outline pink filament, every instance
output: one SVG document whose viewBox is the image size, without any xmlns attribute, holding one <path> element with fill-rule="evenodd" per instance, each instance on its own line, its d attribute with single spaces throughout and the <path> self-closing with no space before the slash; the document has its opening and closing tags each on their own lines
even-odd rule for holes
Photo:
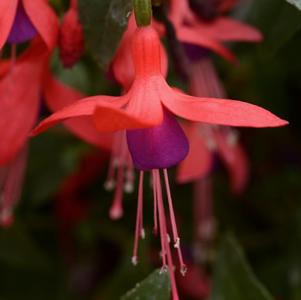
<svg viewBox="0 0 301 300">
<path fill-rule="evenodd" d="M 183 258 L 180 245 L 180 239 L 178 233 L 175 217 L 173 205 L 173 202 L 171 196 L 170 188 L 167 170 L 165 169 L 163 170 L 165 183 L 167 196 L 168 201 L 169 211 L 172 229 L 174 242 L 174 246 L 177 250 L 179 260 L 181 269 L 181 271 L 185 276 L 186 268 L 186 267 L 183 261 Z"/>
<path fill-rule="evenodd" d="M 152 183 L 153 189 L 153 194 L 154 202 L 153 200 L 154 212 L 153 211 L 154 223 L 153 232 L 156 236 L 158 232 L 158 215 L 157 200 L 156 183 L 154 173 L 154 171 L 152 171 L 153 173 L 153 185 Z"/>
<path fill-rule="evenodd" d="M 123 191 L 130 193 L 133 189 L 133 183 L 135 178 L 134 174 L 134 170 L 130 155 L 127 146 L 125 134 L 124 132 L 120 132 L 115 134 L 111 157 L 109 165 L 109 169 L 105 185 L 106 190 L 113 190 L 115 187 L 115 192 L 113 201 L 112 205 L 110 209 L 110 217 L 115 220 L 121 218 L 123 215 L 123 209 L 122 205 L 123 197 Z"/>
<path fill-rule="evenodd" d="M 124 174 L 122 165 L 118 167 L 117 178 L 117 183 L 114 198 L 112 205 L 110 209 L 110 217 L 114 220 L 121 218 L 123 215 L 123 209 L 122 204 L 123 194 Z"/>
<path fill-rule="evenodd" d="M 138 197 L 137 212 L 136 219 L 135 236 L 133 253 L 132 260 L 133 264 L 136 265 L 138 261 L 138 246 L 140 237 L 143 237 L 143 231 L 144 233 L 143 224 L 143 188 L 144 172 L 140 170 L 139 185 Z"/>
<path fill-rule="evenodd" d="M 157 192 L 158 209 L 159 215 L 159 221 L 161 236 L 162 254 L 162 258 L 166 257 L 165 258 L 167 261 L 170 279 L 172 292 L 173 300 L 175 300 L 179 299 L 175 278 L 174 272 L 174 268 L 170 249 L 168 231 L 167 233 L 166 217 L 164 212 L 164 208 L 162 196 L 162 191 L 159 170 L 154 170 L 153 172 L 153 176 L 155 177 Z M 166 266 L 165 262 L 163 260 L 163 271 Z"/>
<path fill-rule="evenodd" d="M 174 268 L 170 246 L 170 238 L 168 232 L 163 200 L 160 173 L 159 169 L 156 169 L 152 171 L 153 194 L 154 206 L 154 233 L 157 233 L 158 229 L 160 233 L 161 253 L 162 261 L 162 272 L 168 270 L 170 278 L 172 293 L 172 300 L 179 300 L 174 272 Z M 135 266 L 138 262 L 138 253 L 139 239 L 144 237 L 143 220 L 143 188 L 144 172 L 140 171 L 138 199 L 135 232 L 132 262 Z M 182 275 L 185 275 L 186 267 L 183 261 L 182 254 L 180 248 L 180 241 L 177 230 L 174 211 L 172 201 L 167 171 L 168 170 L 163 170 L 168 201 L 170 219 L 172 227 L 173 237 L 174 243 L 177 250 Z"/>
</svg>

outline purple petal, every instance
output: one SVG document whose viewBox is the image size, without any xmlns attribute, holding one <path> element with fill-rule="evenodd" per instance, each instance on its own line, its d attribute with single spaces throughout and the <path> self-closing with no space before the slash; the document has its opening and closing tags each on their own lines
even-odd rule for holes
<svg viewBox="0 0 301 300">
<path fill-rule="evenodd" d="M 158 126 L 147 129 L 131 130 L 127 131 L 127 139 L 128 145 L 134 164 L 137 169 L 144 170 L 160 169 L 172 167 L 181 161 L 187 156 L 189 149 L 188 141 L 182 129 L 173 115 L 169 112 L 165 110 L 164 113 L 164 121 Z"/>
<path fill-rule="evenodd" d="M 7 40 L 10 44 L 19 44 L 30 40 L 35 37 L 38 33 L 36 29 L 30 20 L 24 8 L 22 0 L 19 0 L 19 1 L 14 22 L 11 31 Z"/>
<path fill-rule="evenodd" d="M 186 53 L 186 54 L 191 61 L 194 62 L 201 60 L 203 58 L 208 57 L 209 53 L 210 55 L 210 50 L 209 50 L 205 48 L 190 44 L 184 43 L 182 43 L 183 46 Z"/>
</svg>

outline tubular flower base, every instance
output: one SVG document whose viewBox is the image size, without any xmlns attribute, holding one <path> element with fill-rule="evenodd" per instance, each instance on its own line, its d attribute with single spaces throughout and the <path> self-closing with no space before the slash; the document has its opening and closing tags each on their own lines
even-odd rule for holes
<svg viewBox="0 0 301 300">
<path fill-rule="evenodd" d="M 145 170 L 151 170 L 153 179 L 155 232 L 159 228 L 161 240 L 163 267 L 168 267 L 170 273 L 173 295 L 173 299 L 178 299 L 175 281 L 164 210 L 159 169 L 163 169 L 164 179 L 171 221 L 173 242 L 177 250 L 182 272 L 185 273 L 185 266 L 183 262 L 172 204 L 167 173 L 167 168 L 178 163 L 186 157 L 188 150 L 188 144 L 185 135 L 172 114 L 194 121 L 207 123 L 237 126 L 268 127 L 283 126 L 287 123 L 266 110 L 254 105 L 238 101 L 223 99 L 191 97 L 171 88 L 167 83 L 162 75 L 161 60 L 162 51 L 159 37 L 155 29 L 150 26 L 137 28 L 132 38 L 132 56 L 135 69 L 135 77 L 131 86 L 125 94 L 119 97 L 103 96 L 97 96 L 86 98 L 56 112 L 38 125 L 33 132 L 34 136 L 59 122 L 63 122 L 72 118 L 91 118 L 94 122 L 96 128 L 101 132 L 126 131 L 128 145 L 135 167 L 141 170 L 140 174 L 137 217 L 133 263 L 137 261 L 138 238 L 144 235 L 142 215 L 143 205 L 143 179 Z"/>
</svg>

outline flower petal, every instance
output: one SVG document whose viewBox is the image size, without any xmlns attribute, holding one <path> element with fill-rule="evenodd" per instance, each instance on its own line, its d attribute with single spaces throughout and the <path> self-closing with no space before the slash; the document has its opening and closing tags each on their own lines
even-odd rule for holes
<svg viewBox="0 0 301 300">
<path fill-rule="evenodd" d="M 207 146 L 199 130 L 199 124 L 185 124 L 183 127 L 186 135 L 189 141 L 189 151 L 187 157 L 178 165 L 176 179 L 178 183 L 185 183 L 198 180 L 208 174 L 212 165 L 212 159 L 213 155 Z"/>
<path fill-rule="evenodd" d="M 258 106 L 244 102 L 234 100 L 210 98 L 202 98 L 190 96 L 177 92 L 166 86 L 164 90 L 161 89 L 162 97 L 161 99 L 165 106 L 175 114 L 189 120 L 211 124 L 247 127 L 275 127 L 287 125 L 288 122 L 279 118 L 270 112 Z M 166 92 L 168 88 L 170 92 Z"/>
<path fill-rule="evenodd" d="M 180 42 L 187 43 L 191 44 L 210 49 L 220 55 L 226 59 L 231 62 L 235 62 L 235 57 L 230 50 L 229 50 L 220 43 L 215 40 L 204 35 L 199 34 L 194 28 L 191 28 L 183 26 L 178 26 L 177 32 L 177 36 Z"/>
<path fill-rule="evenodd" d="M 53 49 L 56 45 L 57 38 L 58 32 L 58 21 L 56 16 L 54 12 L 49 5 L 46 0 L 23 0 L 24 7 L 27 14 L 30 19 L 47 46 L 49 50 Z"/>
<path fill-rule="evenodd" d="M 85 96 L 78 91 L 62 83 L 54 78 L 49 74 L 47 77 L 46 83 L 44 87 L 44 96 L 48 106 L 53 112 L 57 111 L 64 108 L 64 107 L 72 104 L 80 99 L 81 99 Z M 64 122 L 64 125 L 72 132 L 80 138 L 86 141 L 99 147 L 107 149 L 111 149 L 113 141 L 113 136 L 110 134 L 103 134 L 97 131 L 93 123 L 91 118 L 86 116 L 87 117 L 80 117 Z"/>
<path fill-rule="evenodd" d="M 209 23 L 203 22 L 197 22 L 194 26 L 195 31 L 201 36 L 206 36 L 209 38 L 214 39 L 220 41 L 237 41 L 254 42 L 258 42 L 262 41 L 263 37 L 259 30 L 251 26 L 231 18 L 223 17 L 219 17 L 214 21 Z"/>
<path fill-rule="evenodd" d="M 0 80 L 0 109 L 3 112 L 0 119 L 0 130 L 1 134 L 0 145 L 0 165 L 5 164 L 15 157 L 28 138 L 28 135 L 36 120 L 39 107 L 40 93 L 40 87 L 42 75 L 42 69 L 44 62 L 40 58 L 33 61 L 16 62 L 13 67 L 9 69 L 6 75 Z"/>
<path fill-rule="evenodd" d="M 157 87 L 157 83 L 164 81 L 164 78 L 160 76 L 153 76 L 145 80 L 143 79 L 139 79 L 134 82 L 130 90 L 126 95 L 128 99 L 128 105 L 124 108 L 119 109 L 111 105 L 99 105 L 95 111 L 94 120 L 95 125 L 98 130 L 104 132 L 109 132 L 127 129 L 138 129 L 152 127 L 160 124 L 163 120 L 163 108 L 160 101 L 160 98 Z"/>
<path fill-rule="evenodd" d="M 44 131 L 60 122 L 66 121 L 68 119 L 72 118 L 89 116 L 90 118 L 93 114 L 95 109 L 98 105 L 108 105 L 110 104 L 114 107 L 119 107 L 125 104 L 127 100 L 125 97 L 98 96 L 91 97 L 85 98 L 76 102 L 71 105 L 64 108 L 54 113 L 50 116 L 42 121 L 32 132 L 32 136 L 39 134 Z"/>
<path fill-rule="evenodd" d="M 0 34 L 0 49 L 2 48 L 7 40 L 9 34 L 13 24 L 16 13 L 18 2 L 18 0 L 1 0 L 0 3 L 0 29 L 1 27 Z"/>
</svg>

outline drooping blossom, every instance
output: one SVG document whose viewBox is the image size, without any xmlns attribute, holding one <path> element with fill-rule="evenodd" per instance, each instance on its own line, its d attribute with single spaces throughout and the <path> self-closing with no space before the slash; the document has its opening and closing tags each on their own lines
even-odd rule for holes
<svg viewBox="0 0 301 300">
<path fill-rule="evenodd" d="M 211 260 L 213 243 L 216 233 L 216 223 L 213 210 L 213 204 L 212 187 L 210 175 L 214 162 L 215 155 L 218 155 L 228 172 L 230 180 L 232 192 L 236 194 L 240 193 L 244 190 L 248 180 L 249 170 L 249 165 L 247 157 L 243 148 L 238 140 L 238 135 L 237 131 L 229 127 L 207 125 L 200 123 L 185 123 L 185 130 L 191 145 L 189 153 L 183 162 L 180 163 L 177 172 L 177 181 L 181 183 L 190 182 L 194 182 L 193 198 L 194 206 L 194 239 L 195 257 L 200 263 L 205 263 Z M 211 61 L 209 50 L 186 44 L 185 49 L 190 62 L 189 83 L 189 90 L 192 95 L 203 97 L 205 96 L 210 97 L 225 98 L 226 93 L 222 84 Z"/>
<path fill-rule="evenodd" d="M 4 220 L 9 218 L 12 219 L 12 212 L 18 199 L 20 193 L 22 183 L 22 179 L 26 163 L 26 155 L 22 154 L 27 143 L 28 135 L 36 121 L 39 108 L 40 96 L 40 89 L 42 80 L 43 64 L 43 56 L 39 49 L 31 48 L 14 62 L 8 61 L 0 61 L 1 74 L 0 83 L 0 106 L 2 111 L 5 112 L 0 119 L 0 131 L 1 135 L 0 148 L 0 171 L 2 175 L 0 191 L 2 204 L 0 208 L 0 218 L 3 222 L 3 226 L 8 223 Z"/>
<path fill-rule="evenodd" d="M 179 236 L 177 231 L 167 173 L 167 169 L 185 158 L 188 151 L 188 144 L 184 133 L 178 124 L 173 114 L 193 121 L 234 126 L 268 127 L 282 126 L 287 123 L 269 112 L 255 105 L 233 100 L 193 97 L 177 91 L 168 86 L 161 71 L 161 44 L 157 33 L 150 25 L 136 29 L 132 39 L 132 56 L 135 68 L 135 79 L 129 90 L 123 95 L 118 97 L 108 96 L 94 96 L 83 99 L 55 113 L 40 123 L 32 134 L 38 134 L 59 122 L 73 118 L 90 117 L 94 122 L 97 129 L 101 132 L 111 132 L 126 130 L 128 146 L 135 166 L 140 172 L 136 229 L 133 262 L 137 261 L 138 238 L 144 235 L 143 224 L 143 186 L 144 172 L 150 169 L 153 179 L 154 201 L 154 217 L 155 229 L 159 229 L 161 238 L 161 250 L 163 266 L 169 268 L 174 299 L 178 299 L 174 278 L 170 247 L 163 202 L 161 180 L 159 170 L 163 168 L 164 183 L 165 183 L 172 228 L 172 238 L 177 252 L 183 274 L 186 268 L 182 259 Z"/>
<path fill-rule="evenodd" d="M 0 214 L 1 225 L 7 226 L 11 223 L 13 210 L 19 198 L 27 159 L 24 153 L 29 133 L 36 121 L 39 107 L 43 74 L 43 70 L 48 59 L 50 52 L 56 45 L 57 31 L 57 19 L 55 14 L 46 1 L 42 0 L 2 0 L 0 4 L 0 51 L 6 43 L 11 44 L 11 60 L 0 60 L 0 109 L 6 113 L 1 117 L 0 124 L 0 131 L 2 138 L 0 144 L 0 171 L 1 175 L 0 192 L 1 197 Z M 26 50 L 17 58 L 17 45 L 26 42 L 30 42 Z"/>
<path fill-rule="evenodd" d="M 84 52 L 84 35 L 82 26 L 79 20 L 77 0 L 70 0 L 70 6 L 64 17 L 60 28 L 59 41 L 59 49 L 60 57 L 65 67 L 71 67 L 80 59 Z"/>
<path fill-rule="evenodd" d="M 238 135 L 237 131 L 228 127 L 222 127 L 207 125 L 200 123 L 185 123 L 183 126 L 190 142 L 190 151 L 187 157 L 179 166 L 177 176 L 178 182 L 182 183 L 196 181 L 207 176 L 212 168 L 214 160 L 214 155 L 218 154 L 225 166 L 230 176 L 231 188 L 234 193 L 240 193 L 244 188 L 248 179 L 248 161 L 243 148 L 238 141 Z M 205 56 L 191 66 L 190 81 L 190 93 L 195 96 L 224 97 L 225 92 L 212 63 L 209 58 Z"/>
<path fill-rule="evenodd" d="M 235 57 L 231 51 L 225 47 L 224 43 L 227 42 L 241 41 L 250 42 L 258 42 L 262 40 L 262 36 L 260 32 L 254 28 L 241 22 L 225 16 L 219 16 L 209 21 L 199 18 L 190 8 L 187 0 L 177 1 L 179 0 L 171 0 L 169 7 L 169 17 L 174 26 L 178 40 L 183 43 L 198 46 L 216 53 L 230 61 L 234 61 Z M 224 8 L 221 3 L 220 10 L 223 11 L 231 7 L 230 3 L 225 3 Z"/>
</svg>

